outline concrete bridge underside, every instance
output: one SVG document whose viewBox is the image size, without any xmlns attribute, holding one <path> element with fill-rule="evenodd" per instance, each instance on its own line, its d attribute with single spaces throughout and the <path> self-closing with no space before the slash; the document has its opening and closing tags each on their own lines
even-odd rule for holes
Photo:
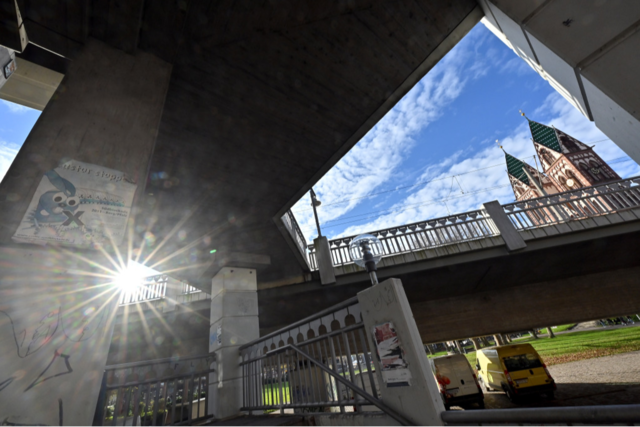
<svg viewBox="0 0 640 427">
<path fill-rule="evenodd" d="M 69 95 L 82 71 L 88 45 L 101 52 L 94 57 L 109 57 L 102 67 L 114 67 L 113 79 L 130 79 L 133 93 L 138 74 L 119 69 L 134 61 L 159 62 L 172 68 L 152 157 L 140 156 L 136 169 L 123 171 L 138 179 L 143 192 L 137 195 L 136 249 L 145 235 L 155 237 L 157 244 L 146 247 L 143 259 L 155 250 L 152 263 L 163 260 L 157 267 L 208 291 L 216 269 L 233 253 L 268 255 L 271 263 L 260 271 L 260 283 L 296 283 L 305 273 L 275 221 L 328 170 L 483 17 L 483 13 L 474 0 L 326 1 L 301 2 L 292 0 L 275 2 L 186 0 L 129 0 L 52 0 L 18 0 L 30 43 L 20 57 L 65 74 L 65 78 L 45 110 L 37 126 L 55 139 L 56 153 L 82 161 L 87 148 L 93 144 L 92 156 L 100 158 L 103 166 L 124 170 L 117 132 L 110 136 L 110 142 L 89 141 L 87 134 L 70 137 L 70 130 L 58 128 L 63 118 L 71 128 L 81 117 L 68 109 L 57 115 L 47 114 Z M 51 149 L 41 147 L 42 140 L 30 136 L 0 189 L 5 207 L 0 210 L 0 241 L 7 245 L 25 210 L 34 184 L 61 159 L 53 155 L 34 163 L 35 154 Z M 104 113 L 126 115 L 115 96 L 103 96 Z M 26 195 L 16 202 L 7 194 Z M 104 55 L 105 45 L 114 55 Z"/>
<path fill-rule="evenodd" d="M 515 332 L 541 326 L 583 321 L 640 311 L 640 294 L 637 290 L 637 279 L 640 272 L 640 220 L 614 224 L 607 227 L 593 228 L 574 233 L 527 240 L 527 248 L 509 253 L 503 244 L 493 245 L 484 249 L 384 268 L 377 273 L 381 280 L 390 277 L 400 278 L 403 283 L 424 343 L 492 334 L 498 332 Z M 365 272 L 338 277 L 337 285 L 323 286 L 318 281 L 259 291 L 261 336 L 353 296 L 371 285 Z M 500 237 L 488 238 L 501 241 Z M 634 215 L 640 219 L 640 211 Z"/>
</svg>

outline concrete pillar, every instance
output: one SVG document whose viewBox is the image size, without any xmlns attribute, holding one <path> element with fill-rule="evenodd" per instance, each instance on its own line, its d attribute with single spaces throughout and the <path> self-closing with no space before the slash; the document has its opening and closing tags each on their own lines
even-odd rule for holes
<svg viewBox="0 0 640 427">
<path fill-rule="evenodd" d="M 141 190 L 144 185 L 169 82 L 172 67 L 152 56 L 142 53 L 130 55 L 90 39 L 77 58 L 71 62 L 67 75 L 35 125 L 0 186 L 0 257 L 2 264 L 0 271 L 0 411 L 3 422 L 16 424 L 91 425 L 111 339 L 112 323 L 119 294 L 113 284 L 114 266 L 93 246 L 80 248 L 72 244 L 60 249 L 54 241 L 43 247 L 13 243 L 11 238 L 23 221 L 36 189 L 45 175 L 61 162 L 72 159 L 123 172 Z M 43 234 L 66 232 L 61 224 L 57 227 L 43 227 Z M 118 257 L 108 242 L 103 248 L 109 256 Z M 104 187 L 91 190 L 108 192 L 110 183 L 105 182 Z"/>
<path fill-rule="evenodd" d="M 550 326 L 548 326 L 547 329 L 548 330 L 549 338 L 554 338 L 556 337 L 553 331 L 552 332 L 552 327 Z"/>
<path fill-rule="evenodd" d="M 454 340 L 455 345 L 459 353 L 462 354 L 464 353 L 463 349 L 459 341 L 458 340 Z"/>
<path fill-rule="evenodd" d="M 91 38 L 77 58 L 71 62 L 67 74 L 37 121 L 0 185 L 0 243 L 8 243 L 29 207 L 33 195 L 45 174 L 70 159 L 121 172 L 129 181 L 137 185 L 136 199 L 146 183 L 147 173 L 155 144 L 171 73 L 171 66 L 151 55 L 143 53 L 130 55 Z M 104 189 L 89 188 L 93 190 L 110 191 L 107 182 Z"/>
<path fill-rule="evenodd" d="M 470 339 L 473 344 L 474 348 L 476 351 L 480 349 L 481 347 L 480 343 L 478 338 L 472 338 Z"/>
<path fill-rule="evenodd" d="M 0 413 L 4 423 L 27 425 L 91 425 L 96 407 L 103 371 L 110 345 L 119 290 L 113 286 L 103 286 L 108 280 L 89 276 L 105 273 L 90 266 L 71 254 L 34 247 L 12 248 L 0 246 L 0 258 L 3 264 L 0 274 Z"/>
<path fill-rule="evenodd" d="M 532 329 L 530 332 L 535 339 L 538 339 L 539 338 L 537 333 L 535 329 Z"/>
<path fill-rule="evenodd" d="M 509 334 L 501 334 L 501 337 L 504 343 L 507 344 L 511 343 L 511 338 L 510 340 Z"/>
<path fill-rule="evenodd" d="M 504 345 L 504 343 L 500 335 L 501 334 L 495 334 L 494 336 L 493 334 L 494 341 L 495 339 L 496 346 L 500 346 Z"/>
<path fill-rule="evenodd" d="M 223 267 L 212 280 L 210 329 L 209 342 L 209 351 L 216 354 L 215 368 L 216 372 L 210 375 L 209 394 L 209 411 L 220 419 L 239 414 L 242 403 L 242 394 L 243 390 L 239 351 L 240 346 L 259 338 L 258 303 L 256 269 Z"/>
<path fill-rule="evenodd" d="M 357 294 L 370 348 L 377 349 L 377 343 L 382 339 L 394 339 L 388 335 L 396 335 L 404 361 L 406 365 L 403 369 L 383 370 L 378 357 L 373 357 L 378 382 L 384 403 L 400 413 L 409 420 L 418 425 L 444 425 L 439 415 L 445 410 L 430 366 L 407 298 L 400 279 L 388 279 Z"/>
</svg>

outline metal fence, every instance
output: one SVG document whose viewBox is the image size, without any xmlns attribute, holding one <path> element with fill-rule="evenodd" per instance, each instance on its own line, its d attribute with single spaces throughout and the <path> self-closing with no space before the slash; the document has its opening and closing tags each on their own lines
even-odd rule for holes
<svg viewBox="0 0 640 427">
<path fill-rule="evenodd" d="M 165 274 L 161 274 L 143 278 L 138 286 L 122 292 L 119 302 L 121 306 L 125 305 L 136 304 L 143 302 L 157 302 L 166 299 L 170 300 L 175 303 L 184 304 L 202 300 L 210 299 L 210 295 L 193 286 L 185 282 L 179 282 L 180 287 L 181 293 L 175 294 L 177 287 L 172 287 L 174 294 L 169 293 L 170 281 L 178 282 L 177 280 L 171 278 Z"/>
<path fill-rule="evenodd" d="M 143 278 L 140 284 L 137 286 L 122 292 L 119 302 L 120 305 L 136 304 L 145 301 L 151 301 L 164 298 L 166 294 L 169 277 L 163 274 Z"/>
<path fill-rule="evenodd" d="M 614 182 L 591 187 L 587 187 L 543 197 L 502 205 L 516 230 L 525 230 L 554 224 L 604 215 L 633 208 L 640 207 L 640 177 L 635 177 Z"/>
<path fill-rule="evenodd" d="M 372 350 L 366 337 L 357 297 L 342 303 L 240 347 L 243 382 L 243 411 L 259 410 L 283 412 L 287 409 L 305 413 L 383 411 L 402 424 L 410 424 L 405 418 L 381 402 L 372 359 Z"/>
<path fill-rule="evenodd" d="M 369 233 L 379 238 L 383 246 L 383 256 L 397 255 L 436 247 L 494 236 L 499 234 L 485 210 L 477 210 L 456 215 L 428 220 L 397 227 L 374 231 Z M 357 236 L 351 236 L 329 241 L 333 265 L 338 266 L 353 263 L 349 254 L 349 244 Z M 318 270 L 315 254 L 315 249 L 313 245 L 308 245 L 310 252 L 309 257 L 312 270 Z"/>
<path fill-rule="evenodd" d="M 213 354 L 182 358 L 171 358 L 109 366 L 105 368 L 101 390 L 94 419 L 94 425 L 131 426 L 179 425 L 188 424 L 213 417 L 208 408 L 208 376 L 215 371 L 210 367 L 216 358 Z"/>
<path fill-rule="evenodd" d="M 297 222 L 293 213 L 289 209 L 282 217 L 281 219 L 286 228 L 296 245 L 302 256 L 305 261 L 307 260 L 307 246 L 306 239 L 299 226 Z"/>
</svg>

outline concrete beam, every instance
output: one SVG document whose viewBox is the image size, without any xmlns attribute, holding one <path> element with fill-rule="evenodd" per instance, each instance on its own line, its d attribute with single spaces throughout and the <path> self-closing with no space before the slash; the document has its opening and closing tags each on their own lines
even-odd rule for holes
<svg viewBox="0 0 640 427">
<path fill-rule="evenodd" d="M 636 267 L 574 277 L 488 291 L 411 304 L 422 339 L 426 343 L 503 333 L 517 332 L 539 327 L 585 321 L 637 313 L 640 306 L 640 293 L 636 291 L 640 284 L 640 267 Z"/>
<path fill-rule="evenodd" d="M 46 106 L 62 81 L 64 75 L 60 73 L 36 64 L 27 60 L 17 57 L 16 60 L 17 66 L 17 70 L 0 90 L 0 98 L 14 103 L 38 110 L 42 111 Z"/>
</svg>

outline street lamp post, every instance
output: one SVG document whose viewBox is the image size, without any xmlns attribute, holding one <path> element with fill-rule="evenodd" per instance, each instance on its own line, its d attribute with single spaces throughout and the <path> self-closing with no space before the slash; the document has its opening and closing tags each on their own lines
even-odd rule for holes
<svg viewBox="0 0 640 427">
<path fill-rule="evenodd" d="M 352 259 L 359 266 L 366 269 L 369 275 L 373 286 L 379 283 L 378 282 L 376 271 L 377 269 L 376 265 L 381 259 L 383 252 L 383 246 L 378 238 L 370 234 L 364 234 L 358 236 L 351 241 L 349 247 L 349 252 Z"/>
</svg>

